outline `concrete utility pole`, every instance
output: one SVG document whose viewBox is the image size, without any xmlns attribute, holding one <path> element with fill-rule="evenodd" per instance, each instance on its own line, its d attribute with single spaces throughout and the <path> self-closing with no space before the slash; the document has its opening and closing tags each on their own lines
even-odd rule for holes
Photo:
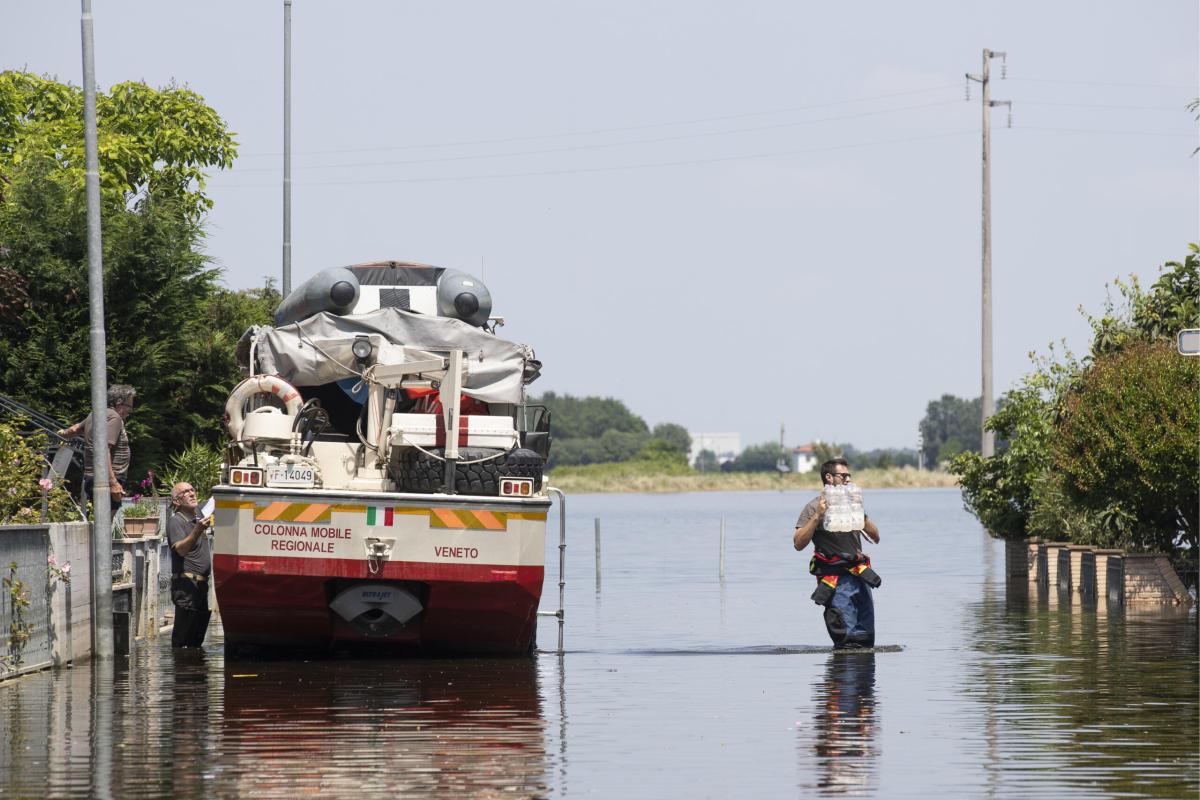
<svg viewBox="0 0 1200 800">
<path fill-rule="evenodd" d="M 88 236 L 88 273 L 90 312 L 90 358 L 93 473 L 92 568 L 91 572 L 93 604 L 92 623 L 94 658 L 111 660 L 114 655 L 112 600 L 111 520 L 109 474 L 109 451 L 107 437 L 107 390 L 106 339 L 104 323 L 104 307 L 96 103 L 96 91 L 93 48 L 93 19 L 90 0 L 81 0 L 81 21 L 85 151 L 85 180 Z"/>
<path fill-rule="evenodd" d="M 284 115 L 283 138 L 284 161 L 283 168 L 283 228 L 282 265 L 282 295 L 285 299 L 291 292 L 291 12 L 292 0 L 284 0 Z"/>
<path fill-rule="evenodd" d="M 994 455 L 994 433 L 982 428 L 983 424 L 994 414 L 992 334 L 991 230 L 990 189 L 990 108 L 997 106 L 1006 106 L 1009 110 L 1009 123 L 1011 127 L 1011 102 L 990 100 L 989 62 L 993 57 L 1002 59 L 1001 78 L 1005 77 L 1006 53 L 983 49 L 982 73 L 978 76 L 966 73 L 967 80 L 981 83 L 982 89 L 982 385 L 981 405 L 982 456 L 987 457 Z"/>
</svg>

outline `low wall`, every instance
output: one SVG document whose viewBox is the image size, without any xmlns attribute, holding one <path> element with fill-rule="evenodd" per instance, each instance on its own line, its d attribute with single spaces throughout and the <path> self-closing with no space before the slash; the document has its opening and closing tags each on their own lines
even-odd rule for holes
<svg viewBox="0 0 1200 800">
<path fill-rule="evenodd" d="M 1006 579 L 1012 589 L 1035 584 L 1039 595 L 1058 596 L 1062 602 L 1090 605 L 1107 601 L 1111 604 L 1190 604 L 1194 601 L 1167 557 L 1161 554 L 1127 554 L 1122 551 L 1033 539 L 1026 541 L 1006 541 Z"/>
<path fill-rule="evenodd" d="M 60 666 L 92 656 L 92 553 L 89 523 L 77 522 L 18 526 L 0 526 L 0 576 L 20 583 L 20 596 L 28 603 L 20 608 L 9 585 L 0 589 L 0 680 L 52 666 Z M 128 624 L 128 633 L 121 641 L 154 637 L 170 619 L 169 585 L 171 560 L 163 539 L 111 539 L 111 569 L 115 612 L 128 608 L 127 617 L 114 612 L 116 624 Z M 60 578 L 49 568 L 51 556 L 60 568 L 69 569 L 69 579 Z M 18 623 L 19 635 L 12 635 L 12 623 Z"/>
<path fill-rule="evenodd" d="M 81 522 L 19 526 L 0 526 L 0 573 L 11 582 L 0 591 L 0 678 L 66 663 L 91 654 L 91 562 L 89 524 Z M 69 581 L 54 576 L 48 568 L 51 555 L 60 567 L 69 567 Z M 28 603 L 22 608 L 13 594 L 18 594 Z M 26 635 L 12 635 L 13 623 Z M 11 583 L 19 580 L 19 593 Z"/>
</svg>

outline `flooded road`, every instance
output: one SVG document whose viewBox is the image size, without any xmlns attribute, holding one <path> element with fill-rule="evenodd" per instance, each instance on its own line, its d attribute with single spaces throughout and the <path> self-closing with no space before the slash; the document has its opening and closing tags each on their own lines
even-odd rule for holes
<svg viewBox="0 0 1200 800">
<path fill-rule="evenodd" d="M 7 797 L 295 797 L 299 796 L 598 797 L 1099 797 L 1195 798 L 1200 790 L 1197 616 L 1177 609 L 1086 611 L 1005 590 L 1002 544 L 987 539 L 953 490 L 867 491 L 866 504 L 884 539 L 869 551 L 884 584 L 875 594 L 881 653 L 831 654 L 807 570 L 807 557 L 791 550 L 792 524 L 807 495 L 770 493 L 571 497 L 569 507 L 566 656 L 543 652 L 535 659 L 431 661 L 313 659 L 225 661 L 216 625 L 203 653 L 172 654 L 167 636 L 143 645 L 129 661 L 46 672 L 0 685 L 0 795 Z M 719 519 L 727 517 L 727 575 L 718 579 Z M 601 518 L 603 575 L 595 577 L 593 523 Z M 542 621 L 539 643 L 552 647 L 557 633 L 552 619 Z M 547 570 L 545 609 L 554 603 L 557 575 Z"/>
</svg>

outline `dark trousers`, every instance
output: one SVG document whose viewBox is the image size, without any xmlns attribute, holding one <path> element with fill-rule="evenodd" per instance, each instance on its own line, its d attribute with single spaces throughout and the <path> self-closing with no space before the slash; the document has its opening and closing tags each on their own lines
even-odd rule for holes
<svg viewBox="0 0 1200 800">
<path fill-rule="evenodd" d="M 84 503 L 92 502 L 93 498 L 94 479 L 89 476 L 84 478 L 83 487 L 84 499 Z M 110 493 L 109 498 L 111 513 L 114 514 L 122 506 L 122 500 L 113 498 Z M 117 476 L 117 479 L 124 487 L 126 478 L 125 476 Z"/>
<path fill-rule="evenodd" d="M 873 598 L 869 586 L 855 575 L 844 574 L 839 577 L 837 587 L 824 611 L 824 620 L 829 634 L 835 647 L 874 647 L 875 637 Z"/>
<path fill-rule="evenodd" d="M 205 638 L 211 615 L 208 605 L 208 589 L 207 582 L 198 582 L 181 575 L 172 578 L 172 599 L 175 606 L 175 615 L 172 636 L 172 648 L 201 647 Z"/>
</svg>

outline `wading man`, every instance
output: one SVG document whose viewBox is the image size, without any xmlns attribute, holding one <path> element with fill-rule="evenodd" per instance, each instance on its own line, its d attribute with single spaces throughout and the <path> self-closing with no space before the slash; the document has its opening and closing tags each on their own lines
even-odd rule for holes
<svg viewBox="0 0 1200 800">
<path fill-rule="evenodd" d="M 172 648 L 200 647 L 203 643 L 211 616 L 208 603 L 208 589 L 211 570 L 211 548 L 206 532 L 212 518 L 202 519 L 197 516 L 197 497 L 194 488 L 186 482 L 174 484 L 170 498 L 175 510 L 167 525 L 168 542 L 171 548 L 172 576 L 171 590 L 175 613 L 172 640 Z"/>
<path fill-rule="evenodd" d="M 796 524 L 793 541 L 796 550 L 802 550 L 812 542 L 814 549 L 809 571 L 817 578 L 817 587 L 812 596 L 814 602 L 824 607 L 824 621 L 835 648 L 858 647 L 873 647 L 875 638 L 874 611 L 871 588 L 880 586 L 880 577 L 871 569 L 870 560 L 862 551 L 862 535 L 874 543 L 880 542 L 879 529 L 864 515 L 863 529 L 840 532 L 827 531 L 822 523 L 826 510 L 826 499 L 823 493 L 803 507 Z M 822 486 L 840 486 L 850 483 L 851 475 L 846 459 L 834 458 L 821 465 Z"/>
</svg>

